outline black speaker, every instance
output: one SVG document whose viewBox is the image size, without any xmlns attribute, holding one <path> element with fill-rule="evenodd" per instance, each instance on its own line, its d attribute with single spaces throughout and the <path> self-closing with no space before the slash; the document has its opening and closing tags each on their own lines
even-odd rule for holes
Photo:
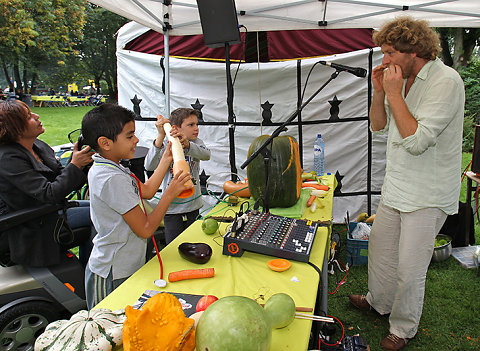
<svg viewBox="0 0 480 351">
<path fill-rule="evenodd" d="M 197 0 L 197 2 L 204 39 L 206 45 L 211 48 L 221 47 L 225 45 L 225 43 L 236 44 L 241 42 L 240 34 L 238 26 L 238 22 L 234 0 Z"/>
<path fill-rule="evenodd" d="M 477 174 L 480 174 L 480 125 L 476 125 L 475 128 L 475 134 L 474 141 L 472 158 L 471 171 Z"/>
</svg>

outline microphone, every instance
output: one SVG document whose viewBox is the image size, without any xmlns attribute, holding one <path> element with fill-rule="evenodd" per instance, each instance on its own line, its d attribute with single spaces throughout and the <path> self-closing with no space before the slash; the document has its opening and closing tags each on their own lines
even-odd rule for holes
<svg viewBox="0 0 480 351">
<path fill-rule="evenodd" d="M 319 61 L 320 64 L 332 67 L 339 71 L 346 71 L 358 77 L 362 78 L 366 77 L 367 70 L 363 68 L 359 67 L 351 67 L 343 65 L 330 62 L 323 61 Z"/>
</svg>

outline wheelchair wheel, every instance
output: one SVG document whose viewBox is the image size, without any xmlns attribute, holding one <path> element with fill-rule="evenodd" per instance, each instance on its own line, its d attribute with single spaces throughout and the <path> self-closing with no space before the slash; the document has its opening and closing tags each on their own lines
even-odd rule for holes
<svg viewBox="0 0 480 351">
<path fill-rule="evenodd" d="M 80 199 L 85 200 L 89 200 L 89 189 L 88 185 L 85 185 L 81 190 L 81 195 Z"/>
<path fill-rule="evenodd" d="M 13 306 L 0 315 L 0 350 L 34 350 L 34 344 L 36 339 L 46 328 L 49 323 L 57 319 L 58 315 L 52 305 L 46 302 L 40 301 L 32 301 Z"/>
</svg>

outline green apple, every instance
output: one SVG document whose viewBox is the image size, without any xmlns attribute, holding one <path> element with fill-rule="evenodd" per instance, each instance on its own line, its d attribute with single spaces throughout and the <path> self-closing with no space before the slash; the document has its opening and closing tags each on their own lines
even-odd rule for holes
<svg viewBox="0 0 480 351">
<path fill-rule="evenodd" d="M 202 223 L 202 230 L 205 234 L 210 235 L 214 234 L 218 229 L 219 226 L 218 221 L 212 218 L 208 217 L 209 218 L 205 218 Z"/>
</svg>

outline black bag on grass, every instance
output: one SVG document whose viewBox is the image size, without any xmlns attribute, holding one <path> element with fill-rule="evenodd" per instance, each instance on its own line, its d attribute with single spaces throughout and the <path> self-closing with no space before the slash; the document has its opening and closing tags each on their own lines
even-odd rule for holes
<svg viewBox="0 0 480 351">
<path fill-rule="evenodd" d="M 474 220 L 473 211 L 472 207 L 463 202 L 459 202 L 459 209 L 458 213 L 453 215 L 449 215 L 440 231 L 441 234 L 449 235 L 452 239 L 452 247 L 462 247 L 475 244 L 474 225 Z M 465 225 L 467 218 L 470 223 L 469 238 L 468 243 L 466 237 L 466 230 Z"/>
</svg>

